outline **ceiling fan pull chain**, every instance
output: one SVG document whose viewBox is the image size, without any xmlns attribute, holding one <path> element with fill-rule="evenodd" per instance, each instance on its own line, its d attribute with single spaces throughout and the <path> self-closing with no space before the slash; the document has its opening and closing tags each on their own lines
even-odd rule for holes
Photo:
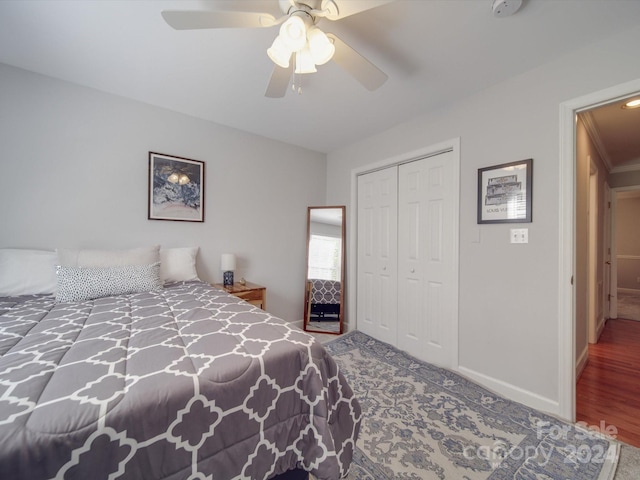
<svg viewBox="0 0 640 480">
<path fill-rule="evenodd" d="M 295 68 L 292 75 L 292 91 L 297 92 L 299 96 L 300 95 L 302 94 L 301 75 L 296 73 Z M 297 52 L 294 53 L 295 57 L 295 61 L 297 62 Z"/>
</svg>

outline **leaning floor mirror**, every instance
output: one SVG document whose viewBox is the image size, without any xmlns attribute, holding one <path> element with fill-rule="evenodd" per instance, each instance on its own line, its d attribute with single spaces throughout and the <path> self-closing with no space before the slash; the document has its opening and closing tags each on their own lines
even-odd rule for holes
<svg viewBox="0 0 640 480">
<path fill-rule="evenodd" d="M 304 329 L 310 332 L 334 334 L 342 334 L 342 327 L 344 298 L 345 206 L 318 207 L 308 207 L 307 232 L 307 264 L 304 308 Z"/>
</svg>

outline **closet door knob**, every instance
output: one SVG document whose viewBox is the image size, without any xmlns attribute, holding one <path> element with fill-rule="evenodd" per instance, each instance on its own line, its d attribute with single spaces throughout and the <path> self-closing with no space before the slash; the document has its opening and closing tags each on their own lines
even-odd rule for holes
<svg viewBox="0 0 640 480">
<path fill-rule="evenodd" d="M 382 269 L 384 271 L 386 271 L 386 266 L 383 266 Z"/>
<path fill-rule="evenodd" d="M 415 273 L 415 269 L 413 267 L 410 271 L 411 273 Z"/>
</svg>

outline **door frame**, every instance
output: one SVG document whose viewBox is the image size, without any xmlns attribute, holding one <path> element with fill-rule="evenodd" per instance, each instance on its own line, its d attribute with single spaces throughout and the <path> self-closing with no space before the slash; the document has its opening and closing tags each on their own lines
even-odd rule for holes
<svg viewBox="0 0 640 480">
<path fill-rule="evenodd" d="M 559 300 L 558 305 L 558 398 L 559 416 L 571 422 L 575 422 L 576 410 L 576 393 L 575 292 L 573 286 L 575 275 L 575 208 L 576 158 L 576 114 L 585 110 L 626 98 L 640 91 L 640 79 L 638 79 L 608 88 L 561 103 L 559 111 L 560 117 L 560 144 L 559 179 L 560 191 L 558 209 L 560 225 L 558 243 L 559 248 L 558 279 Z"/>
<path fill-rule="evenodd" d="M 399 154 L 383 160 L 352 169 L 351 173 L 349 229 L 353 234 L 349 235 L 348 258 L 348 303 L 347 307 L 348 319 L 347 327 L 348 331 L 357 329 L 356 323 L 357 266 L 357 213 L 358 209 L 357 194 L 357 179 L 359 175 L 402 164 L 450 151 L 453 155 L 453 210 L 456 214 L 453 220 L 453 235 L 454 239 L 453 252 L 452 305 L 451 348 L 451 367 L 455 369 L 459 366 L 458 340 L 459 268 L 459 232 L 460 202 L 460 136 L 427 147 Z"/>
<path fill-rule="evenodd" d="M 603 253 L 604 265 L 603 280 L 604 278 L 603 294 L 602 298 L 605 324 L 608 319 L 612 317 L 612 298 L 615 298 L 611 295 L 612 289 L 612 274 L 614 266 L 612 260 L 614 235 L 613 228 L 613 218 L 614 206 L 612 197 L 614 195 L 608 181 L 605 182 L 604 214 Z M 616 303 L 616 312 L 617 310 L 617 301 Z"/>
<path fill-rule="evenodd" d="M 598 186 L 600 173 L 597 165 L 594 161 L 592 157 L 588 155 L 589 170 L 588 203 L 588 226 L 587 281 L 587 294 L 588 342 L 592 344 L 597 343 L 598 335 L 599 308 L 600 300 L 598 297 L 597 274 L 598 264 L 598 244 L 599 230 L 598 226 L 599 206 L 598 202 L 599 198 Z"/>
</svg>

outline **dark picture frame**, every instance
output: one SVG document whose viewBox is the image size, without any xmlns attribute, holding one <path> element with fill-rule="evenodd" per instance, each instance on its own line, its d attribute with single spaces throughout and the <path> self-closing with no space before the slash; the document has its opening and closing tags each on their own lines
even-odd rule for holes
<svg viewBox="0 0 640 480">
<path fill-rule="evenodd" d="M 195 160 L 154 152 L 149 152 L 148 199 L 148 220 L 161 220 L 199 222 L 204 222 L 205 165 L 203 161 Z"/>
<path fill-rule="evenodd" d="M 477 218 L 477 224 L 502 223 L 532 223 L 532 175 L 533 159 L 527 159 L 519 161 L 478 169 Z"/>
</svg>

